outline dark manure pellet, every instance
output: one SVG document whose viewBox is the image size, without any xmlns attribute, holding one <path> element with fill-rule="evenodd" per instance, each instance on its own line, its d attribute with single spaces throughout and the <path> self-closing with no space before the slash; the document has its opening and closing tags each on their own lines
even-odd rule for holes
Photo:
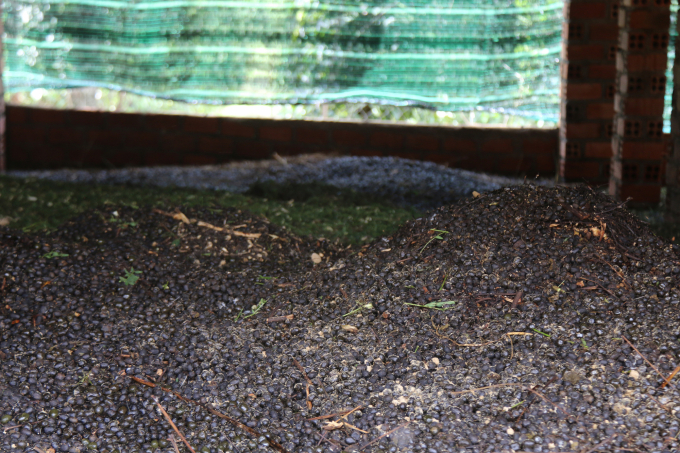
<svg viewBox="0 0 680 453">
<path fill-rule="evenodd" d="M 680 397 L 677 386 L 680 342 L 679 248 L 653 235 L 648 227 L 606 196 L 585 187 L 549 188 L 524 185 L 489 192 L 440 208 L 363 247 L 348 248 L 333 242 L 300 238 L 245 211 L 184 208 L 168 211 L 108 205 L 74 219 L 52 234 L 31 235 L 3 228 L 0 233 L 0 451 L 139 453 L 189 451 L 170 421 L 196 452 L 444 452 L 546 451 L 678 452 Z"/>
</svg>

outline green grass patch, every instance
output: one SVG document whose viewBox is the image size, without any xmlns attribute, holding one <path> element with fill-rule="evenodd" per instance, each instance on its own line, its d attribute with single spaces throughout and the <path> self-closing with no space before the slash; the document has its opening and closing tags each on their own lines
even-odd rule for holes
<svg viewBox="0 0 680 453">
<path fill-rule="evenodd" d="M 367 242 L 377 237 L 391 234 L 405 221 L 419 215 L 419 211 L 395 206 L 388 202 L 351 191 L 318 184 L 308 185 L 267 185 L 243 195 L 211 190 L 79 184 L 32 179 L 24 179 L 0 176 L 0 218 L 10 218 L 10 227 L 28 232 L 52 231 L 69 219 L 88 210 L 108 205 L 138 207 L 147 206 L 168 210 L 180 206 L 218 208 L 231 207 L 246 210 L 267 218 L 274 224 L 284 226 L 297 235 L 337 239 L 346 244 L 358 244 Z"/>
<path fill-rule="evenodd" d="M 419 304 L 405 303 L 405 305 L 423 308 L 433 309 L 440 310 L 446 310 L 448 305 L 454 305 L 458 302 L 454 301 L 434 301 L 436 302 L 431 302 L 423 305 Z"/>
</svg>

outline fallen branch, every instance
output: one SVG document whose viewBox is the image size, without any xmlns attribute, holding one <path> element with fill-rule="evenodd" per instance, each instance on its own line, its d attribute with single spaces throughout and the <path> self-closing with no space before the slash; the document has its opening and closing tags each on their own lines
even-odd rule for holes
<svg viewBox="0 0 680 453">
<path fill-rule="evenodd" d="M 595 214 L 598 215 L 604 214 L 613 211 L 617 209 L 624 208 L 628 200 L 625 201 L 619 204 L 614 205 L 608 209 L 606 209 Z"/>
<path fill-rule="evenodd" d="M 544 453 L 572 453 L 574 452 L 558 451 L 548 451 Z M 533 453 L 535 452 L 523 451 L 519 451 L 513 450 L 512 449 L 513 453 Z M 498 451 L 491 453 L 505 453 L 508 451 L 506 450 L 507 451 L 496 452 Z"/>
<path fill-rule="evenodd" d="M 190 452 L 195 453 L 194 449 L 190 445 L 185 437 L 178 429 L 158 400 L 154 395 L 152 398 L 156 403 L 161 411 L 163 415 L 176 433 L 184 443 L 190 451 Z"/>
<path fill-rule="evenodd" d="M 410 423 L 410 420 L 406 422 L 389 431 L 378 437 L 364 444 L 357 449 L 360 451 L 376 442 L 385 437 L 389 435 L 397 430 L 406 426 Z"/>
<path fill-rule="evenodd" d="M 360 405 L 351 410 L 341 417 L 341 419 L 345 419 L 346 418 L 354 412 L 363 408 L 364 407 Z"/>
<path fill-rule="evenodd" d="M 225 415 L 208 405 L 185 397 L 175 391 L 136 377 L 124 375 L 138 383 L 152 388 L 159 387 L 162 391 L 173 394 L 176 397 L 182 401 L 196 405 L 206 410 L 212 414 L 227 421 L 233 425 L 241 429 L 256 438 L 262 436 L 259 432 L 232 418 Z M 267 441 L 272 448 L 282 453 L 289 453 L 285 448 L 270 438 L 267 438 Z"/>
<path fill-rule="evenodd" d="M 599 282 L 595 280 L 583 277 L 579 277 L 579 279 L 586 280 L 592 282 L 596 284 L 602 289 L 613 297 L 618 298 L 615 294 L 606 288 Z"/>
<path fill-rule="evenodd" d="M 292 320 L 294 317 L 293 313 L 289 315 L 267 318 L 266 321 L 267 323 L 274 322 L 279 322 L 288 320 Z"/>
<path fill-rule="evenodd" d="M 674 371 L 666 378 L 664 383 L 662 384 L 660 388 L 663 389 L 666 385 L 670 383 L 670 382 L 677 373 L 680 372 L 680 366 L 677 366 Z"/>
<path fill-rule="evenodd" d="M 236 236 L 243 237 L 251 239 L 256 239 L 261 237 L 261 233 L 246 233 L 235 231 L 235 228 L 243 227 L 248 225 L 240 225 L 235 227 L 229 228 L 219 227 L 203 221 L 198 221 L 197 224 L 199 226 L 211 229 L 215 231 L 222 232 L 226 232 L 229 234 Z"/>
<path fill-rule="evenodd" d="M 622 336 L 623 340 L 627 342 L 643 359 L 648 365 L 654 369 L 657 373 L 664 381 L 664 382 L 668 382 L 665 376 L 658 370 L 658 368 L 653 365 L 636 347 L 624 336 Z"/>
<path fill-rule="evenodd" d="M 368 432 L 360 429 L 357 427 L 347 422 L 342 422 L 342 423 L 344 426 L 349 428 L 360 432 L 366 434 L 368 434 Z"/>
<path fill-rule="evenodd" d="M 186 224 L 190 224 L 191 222 L 190 221 L 182 212 L 178 211 L 175 213 L 171 213 L 163 211 L 159 209 L 153 209 L 153 212 L 170 217 L 176 220 L 180 220 L 182 222 Z"/>
<path fill-rule="evenodd" d="M 434 325 L 434 320 L 432 317 L 432 326 L 435 333 L 438 337 L 449 340 L 454 346 L 463 347 L 482 347 L 502 341 L 505 336 L 508 336 L 512 344 L 511 336 L 533 336 L 533 333 L 521 332 L 508 332 L 502 335 L 499 339 L 495 340 L 491 340 L 487 342 L 481 343 L 474 343 L 470 344 L 466 343 L 459 343 L 454 340 L 448 336 L 440 333 L 441 328 Z"/>
<path fill-rule="evenodd" d="M 261 237 L 261 233 L 244 233 L 237 231 L 230 231 L 230 234 L 237 236 L 244 237 L 250 239 L 256 239 L 260 237 Z"/>
<path fill-rule="evenodd" d="M 674 414 L 672 409 L 666 405 L 662 403 L 657 399 L 651 395 L 647 394 L 646 396 L 650 398 L 654 401 L 662 408 L 667 411 L 673 416 L 676 418 Z"/>
<path fill-rule="evenodd" d="M 500 383 L 502 384 L 497 384 L 478 388 L 454 392 L 451 392 L 452 395 L 458 395 L 496 388 L 509 387 L 523 387 L 523 390 L 533 393 L 546 402 L 552 405 L 556 409 L 558 409 L 562 412 L 568 417 L 574 416 L 567 412 L 562 408 L 558 406 L 547 398 L 542 394 L 536 390 L 535 391 L 536 386 L 530 388 L 524 384 L 518 383 Z"/>
<path fill-rule="evenodd" d="M 622 271 L 618 270 L 610 263 L 598 257 L 594 256 L 590 256 L 590 258 L 607 265 L 619 276 L 628 289 L 629 289 L 633 288 L 631 286 L 623 274 Z"/>
<path fill-rule="evenodd" d="M 323 431 L 320 438 L 318 443 L 317 444 L 317 448 L 325 439 L 326 432 L 324 431 Z"/>
<path fill-rule="evenodd" d="M 521 413 L 517 418 L 515 422 L 519 421 L 522 418 L 533 402 L 533 400 L 527 403 L 524 407 Z M 542 385 L 541 384 L 541 388 L 549 385 L 553 383 L 557 378 L 557 376 L 553 376 L 548 382 Z M 538 384 L 531 389 L 529 391 L 534 393 L 540 397 L 542 398 L 542 396 L 536 391 L 539 386 Z M 552 401 L 548 401 L 552 404 L 553 404 Z"/>
<path fill-rule="evenodd" d="M 498 384 L 466 390 L 461 391 L 451 392 L 452 395 L 459 395 L 463 394 L 472 393 L 479 391 L 510 386 L 515 387 L 521 387 L 525 384 L 517 383 L 501 383 L 503 384 Z"/>
<path fill-rule="evenodd" d="M 304 369 L 300 364 L 295 358 L 291 358 L 294 364 L 299 370 L 302 374 L 304 378 L 306 381 L 306 388 L 305 386 L 306 394 L 306 399 L 307 407 L 311 410 L 313 406 L 312 403 L 309 398 L 309 389 L 312 384 L 312 382 L 308 377 Z"/>
<path fill-rule="evenodd" d="M 173 435 L 170 435 L 168 439 L 169 439 L 173 446 L 175 451 L 175 453 L 180 453 L 179 450 L 177 443 L 175 440 Z"/>
<path fill-rule="evenodd" d="M 3 427 L 2 429 L 4 433 L 7 433 L 5 432 L 12 429 L 16 429 L 24 426 L 34 424 L 39 422 L 37 421 L 33 421 L 35 422 L 30 422 L 20 425 L 15 425 L 7 427 Z"/>
<path fill-rule="evenodd" d="M 206 222 L 200 221 L 198 221 L 197 224 L 199 226 L 208 228 L 216 231 L 221 232 L 225 231 L 225 228 L 215 226 Z"/>
<path fill-rule="evenodd" d="M 338 416 L 341 416 L 341 418 L 345 418 L 346 417 L 357 410 L 361 409 L 364 407 L 362 406 L 358 406 L 353 409 L 344 411 L 340 411 L 336 413 L 330 414 L 325 415 L 307 419 L 308 421 L 321 420 L 331 418 Z"/>
<path fill-rule="evenodd" d="M 515 296 L 513 300 L 512 307 L 510 308 L 515 309 L 522 301 L 522 299 L 523 291 L 520 290 Z"/>
<path fill-rule="evenodd" d="M 562 412 L 568 417 L 572 416 L 568 413 L 561 407 L 557 405 L 553 402 L 551 401 L 539 392 L 534 388 L 534 389 L 529 389 L 528 388 L 529 392 L 533 393 L 538 396 L 546 402 L 552 405 L 555 409 L 559 409 Z"/>
<path fill-rule="evenodd" d="M 610 437 L 606 439 L 594 446 L 586 450 L 581 450 L 581 452 L 579 453 L 590 453 L 594 451 L 598 448 L 612 441 L 615 437 L 615 435 L 611 435 Z"/>
</svg>

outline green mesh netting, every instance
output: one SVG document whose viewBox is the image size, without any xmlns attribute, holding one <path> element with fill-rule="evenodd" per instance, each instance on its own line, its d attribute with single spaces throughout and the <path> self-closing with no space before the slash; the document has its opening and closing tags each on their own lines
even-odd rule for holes
<svg viewBox="0 0 680 453">
<path fill-rule="evenodd" d="M 678 33 L 677 30 L 677 18 L 679 6 L 675 2 L 671 4 L 671 17 L 670 34 L 668 54 L 668 64 L 666 74 L 667 84 L 665 94 L 664 125 L 664 133 L 670 133 L 670 117 L 672 108 L 673 76 L 673 70 L 675 55 L 675 45 Z"/>
<path fill-rule="evenodd" d="M 563 8 L 561 0 L 365 0 L 268 0 L 233 1 L 223 0 L 4 0 L 6 69 L 3 77 L 8 92 L 31 89 L 99 86 L 178 100 L 219 104 L 361 102 L 422 106 L 451 111 L 486 109 L 556 122 L 559 110 L 559 61 Z"/>
</svg>

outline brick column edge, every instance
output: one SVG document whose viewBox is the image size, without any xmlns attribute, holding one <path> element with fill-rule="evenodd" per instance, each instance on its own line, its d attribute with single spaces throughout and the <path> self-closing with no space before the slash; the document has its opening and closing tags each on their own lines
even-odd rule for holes
<svg viewBox="0 0 680 453">
<path fill-rule="evenodd" d="M 613 123 L 614 127 L 612 137 L 612 155 L 610 167 L 610 176 L 608 193 L 617 199 L 620 199 L 620 189 L 623 182 L 623 173 L 622 152 L 623 140 L 625 133 L 625 124 L 627 117 L 625 109 L 627 99 L 628 87 L 628 50 L 630 30 L 630 0 L 623 0 L 623 4 L 619 8 L 618 22 L 619 30 L 619 41 L 616 52 L 616 69 L 614 106 L 615 110 L 614 114 Z"/>
<path fill-rule="evenodd" d="M 607 184 L 609 179 L 609 165 L 612 153 L 611 148 L 615 67 L 615 57 L 619 29 L 617 21 L 619 4 L 617 0 L 566 0 L 564 6 L 564 22 L 562 32 L 562 49 L 560 75 L 561 82 L 560 99 L 560 130 L 559 177 L 562 182 L 585 182 L 591 185 L 600 186 Z"/>
<path fill-rule="evenodd" d="M 656 0 L 652 2 L 639 2 L 635 0 L 623 0 L 619 10 L 619 40 L 616 58 L 616 74 L 614 104 L 614 127 L 612 139 L 612 155 L 609 194 L 620 200 L 631 200 L 632 205 L 649 205 L 659 203 L 664 160 L 667 156 L 667 142 L 662 132 L 670 17 L 670 0 Z"/>
</svg>

